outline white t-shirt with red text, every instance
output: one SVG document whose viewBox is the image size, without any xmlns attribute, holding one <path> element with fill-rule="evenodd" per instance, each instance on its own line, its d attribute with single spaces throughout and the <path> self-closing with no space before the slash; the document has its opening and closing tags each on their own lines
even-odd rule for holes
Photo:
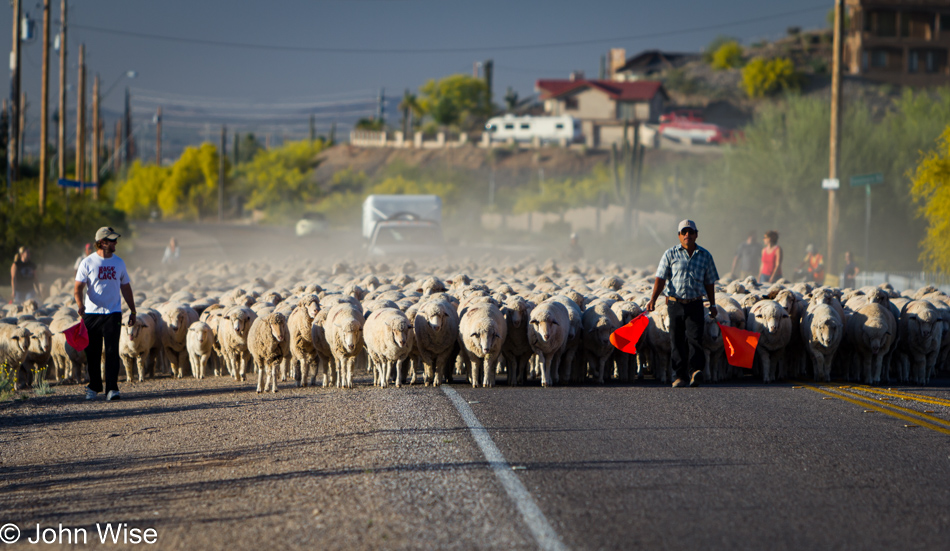
<svg viewBox="0 0 950 551">
<path fill-rule="evenodd" d="M 91 254 L 80 262 L 75 279 L 76 282 L 86 283 L 86 294 L 84 303 L 87 314 L 107 314 L 121 312 L 121 295 L 120 286 L 130 282 L 124 261 L 114 254 L 111 258 L 104 258 L 96 254 Z"/>
</svg>

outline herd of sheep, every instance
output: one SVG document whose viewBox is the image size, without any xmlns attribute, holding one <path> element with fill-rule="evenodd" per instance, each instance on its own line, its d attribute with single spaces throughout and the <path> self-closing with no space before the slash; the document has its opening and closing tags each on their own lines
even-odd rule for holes
<svg viewBox="0 0 950 551">
<path fill-rule="evenodd" d="M 376 386 L 412 384 L 420 378 L 426 386 L 466 379 L 471 385 L 491 387 L 502 372 L 511 386 L 539 379 L 541 385 L 631 382 L 647 375 L 664 384 L 671 381 L 669 321 L 665 301 L 659 301 L 634 355 L 619 352 L 609 344 L 612 332 L 642 314 L 653 287 L 653 273 L 606 263 L 559 266 L 552 260 L 540 264 L 529 260 L 418 264 L 410 260 L 391 267 L 384 264 L 304 261 L 278 266 L 263 264 L 200 264 L 175 272 L 131 271 L 138 312 L 134 326 L 128 327 L 126 313 L 119 347 L 128 383 L 161 373 L 177 377 L 229 376 L 239 381 L 256 372 L 257 392 L 276 391 L 280 382 L 353 388 L 355 375 L 371 372 Z M 750 279 L 717 283 L 718 317 L 707 316 L 701 344 L 705 355 L 705 381 L 714 382 L 738 378 L 748 371 L 728 365 L 719 324 L 761 333 L 752 375 L 762 381 L 808 377 L 827 382 L 833 377 L 873 384 L 888 382 L 927 384 L 945 364 L 950 346 L 950 297 L 932 287 L 898 293 L 888 285 L 858 289 L 840 289 L 782 282 L 766 287 Z M 83 382 L 86 356 L 67 345 L 62 331 L 78 322 L 71 279 L 56 280 L 46 301 L 3 306 L 0 322 L 0 365 L 21 366 L 21 383 L 30 384 L 29 375 L 45 367 L 48 380 Z"/>
</svg>

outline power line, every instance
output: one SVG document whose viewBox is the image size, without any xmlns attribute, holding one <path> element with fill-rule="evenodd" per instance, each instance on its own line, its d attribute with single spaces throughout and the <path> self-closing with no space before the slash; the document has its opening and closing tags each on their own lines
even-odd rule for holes
<svg viewBox="0 0 950 551">
<path fill-rule="evenodd" d="M 106 34 L 172 42 L 221 47 L 291 52 L 335 54 L 436 54 L 545 49 L 611 43 L 686 34 L 719 29 L 759 22 L 828 9 L 827 3 L 809 8 L 711 25 L 674 29 L 665 31 L 619 37 L 545 43 L 498 46 L 420 48 L 394 48 L 390 49 L 368 48 L 344 48 L 271 45 L 265 44 L 201 39 L 128 31 L 76 24 L 71 24 L 71 28 Z"/>
</svg>

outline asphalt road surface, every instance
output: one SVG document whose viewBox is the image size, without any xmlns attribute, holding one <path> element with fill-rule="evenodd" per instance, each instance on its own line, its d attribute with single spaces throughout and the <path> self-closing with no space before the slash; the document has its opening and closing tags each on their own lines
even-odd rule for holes
<svg viewBox="0 0 950 551">
<path fill-rule="evenodd" d="M 256 395 L 253 384 L 212 377 L 204 380 L 160 378 L 133 385 L 122 383 L 122 402 L 84 401 L 81 386 L 56 386 L 53 394 L 0 405 L 0 542 L 20 538 L 11 548 L 64 548 L 85 530 L 84 548 L 101 548 L 99 530 L 119 528 L 118 548 L 136 548 L 128 538 L 154 529 L 156 549 L 903 549 L 947 549 L 950 543 L 950 382 L 944 377 L 925 388 L 799 383 L 765 385 L 749 380 L 677 390 L 648 381 L 632 385 L 508 388 L 502 375 L 494 389 L 474 389 L 465 385 L 376 389 L 367 376 L 353 390 L 298 388 L 283 382 L 277 394 Z M 184 254 L 211 260 L 263 256 L 259 246 L 282 244 L 313 254 L 313 242 L 292 241 L 288 232 L 162 225 L 143 233 L 133 253 L 158 260 L 169 236 L 179 237 Z M 30 545 L 38 526 L 53 543 Z"/>
</svg>

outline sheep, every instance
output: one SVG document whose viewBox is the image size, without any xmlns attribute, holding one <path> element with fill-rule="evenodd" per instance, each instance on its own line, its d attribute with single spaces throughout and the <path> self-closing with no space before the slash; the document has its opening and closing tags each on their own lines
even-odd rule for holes
<svg viewBox="0 0 950 551">
<path fill-rule="evenodd" d="M 84 352 L 76 350 L 67 343 L 63 331 L 79 323 L 78 315 L 74 317 L 65 314 L 60 317 L 54 317 L 49 327 L 53 336 L 51 354 L 54 366 L 54 381 L 66 381 L 79 382 L 83 380 L 85 371 L 83 368 L 86 364 L 86 357 Z"/>
<path fill-rule="evenodd" d="M 320 311 L 319 297 L 311 294 L 301 300 L 288 318 L 288 326 L 290 333 L 290 350 L 293 358 L 293 362 L 299 366 L 299 376 L 297 384 L 304 387 L 312 385 L 316 378 L 319 361 L 312 339 L 312 327 L 314 318 Z"/>
<path fill-rule="evenodd" d="M 326 338 L 325 323 L 329 309 L 321 309 L 314 318 L 311 327 L 311 342 L 319 362 L 323 367 L 323 386 L 326 387 L 336 384 L 336 378 L 335 360 L 330 346 Z"/>
<path fill-rule="evenodd" d="M 269 387 L 272 393 L 277 393 L 277 371 L 283 359 L 289 355 L 289 343 L 290 339 L 286 316 L 278 312 L 274 312 L 265 317 L 259 317 L 251 325 L 247 339 L 247 345 L 257 369 L 257 393 L 265 392 Z"/>
<path fill-rule="evenodd" d="M 533 352 L 528 342 L 528 326 L 532 305 L 520 296 L 512 296 L 505 300 L 502 311 L 506 321 L 507 333 L 502 349 L 502 353 L 506 364 L 508 384 L 512 386 L 525 383 L 528 365 Z"/>
<path fill-rule="evenodd" d="M 559 380 L 565 382 L 582 382 L 586 375 L 586 371 L 577 352 L 583 344 L 583 330 L 582 311 L 575 301 L 563 295 L 552 296 L 550 300 L 563 304 L 568 312 L 570 323 L 568 338 L 559 367 Z"/>
<path fill-rule="evenodd" d="M 14 369 L 19 369 L 21 365 L 26 359 L 30 349 L 30 333 L 26 328 L 8 324 L 0 324 L 0 365 L 5 364 Z"/>
<path fill-rule="evenodd" d="M 233 379 L 242 381 L 246 380 L 246 373 L 251 354 L 248 348 L 248 334 L 251 326 L 256 318 L 255 313 L 247 307 L 233 306 L 226 310 L 223 318 L 218 324 L 218 339 L 223 361 Z"/>
<path fill-rule="evenodd" d="M 413 319 L 414 336 L 420 360 L 424 370 L 424 383 L 427 387 L 431 383 L 435 386 L 439 386 L 446 377 L 450 357 L 457 339 L 459 328 L 459 318 L 454 305 L 445 296 L 436 294 L 420 304 Z"/>
<path fill-rule="evenodd" d="M 126 373 L 126 380 L 131 383 L 134 379 L 133 366 L 137 366 L 138 382 L 144 382 L 146 368 L 150 369 L 154 376 L 154 365 L 160 362 L 163 349 L 158 332 L 158 328 L 161 321 L 160 315 L 157 311 L 150 309 L 142 309 L 137 313 L 134 325 L 128 326 L 128 313 L 123 318 L 123 326 L 120 335 L 119 351 Z"/>
<path fill-rule="evenodd" d="M 328 312 L 324 327 L 326 334 L 326 338 L 334 358 L 336 368 L 338 372 L 337 379 L 337 386 L 341 388 L 353 388 L 353 372 L 357 358 L 363 350 L 363 341 L 362 336 L 365 320 L 360 309 L 348 303 L 341 303 L 336 305 Z"/>
<path fill-rule="evenodd" d="M 630 364 L 631 360 L 636 361 L 636 357 L 631 357 L 631 355 L 620 350 L 614 350 L 612 353 L 612 358 L 614 365 L 614 371 L 613 376 L 620 382 L 629 382 L 631 377 L 635 378 L 637 373 L 630 373 Z M 612 304 L 611 308 L 618 319 L 620 326 L 626 325 L 641 314 L 642 310 L 636 302 L 628 301 L 617 301 Z"/>
<path fill-rule="evenodd" d="M 387 387 L 395 369 L 395 387 L 400 387 L 403 381 L 402 364 L 409 355 L 413 348 L 413 327 L 406 315 L 401 310 L 390 308 L 383 308 L 376 311 L 366 318 L 363 336 L 366 350 L 375 368 L 374 381 L 381 387 Z"/>
<path fill-rule="evenodd" d="M 789 315 L 783 306 L 776 301 L 767 299 L 755 303 L 750 310 L 746 322 L 746 329 L 760 334 L 759 341 L 755 355 L 759 360 L 763 383 L 773 382 L 782 370 L 782 365 L 785 360 L 785 348 L 791 337 L 792 325 Z"/>
<path fill-rule="evenodd" d="M 854 352 L 853 362 L 860 362 L 859 378 L 866 384 L 873 384 L 879 382 L 882 374 L 885 356 L 890 353 L 897 334 L 896 320 L 887 306 L 876 302 L 868 302 L 862 306 L 850 316 L 846 324 L 846 332 L 850 348 Z"/>
<path fill-rule="evenodd" d="M 714 319 L 707 309 L 704 313 L 704 327 L 701 341 L 704 355 L 704 381 L 717 382 L 726 379 L 730 371 L 724 352 L 724 343 L 720 325 L 731 326 L 731 319 L 729 313 L 724 308 L 717 308 L 717 315 Z"/>
<path fill-rule="evenodd" d="M 28 353 L 21 366 L 26 376 L 24 380 L 27 384 L 33 384 L 33 373 L 40 370 L 38 373 L 41 377 L 45 377 L 48 368 L 51 363 L 52 334 L 47 326 L 37 321 L 21 321 L 18 325 L 26 329 L 30 335 Z"/>
<path fill-rule="evenodd" d="M 620 327 L 620 322 L 608 304 L 602 302 L 593 304 L 585 310 L 582 316 L 583 332 L 582 338 L 589 366 L 589 372 L 594 378 L 596 383 L 601 384 L 605 383 L 605 366 L 614 349 L 610 341 L 611 334 Z"/>
<path fill-rule="evenodd" d="M 807 310 L 800 327 L 802 338 L 806 349 L 812 361 L 814 380 L 818 382 L 830 382 L 832 362 L 843 338 L 845 326 L 841 314 L 831 305 L 821 302 L 813 302 Z"/>
<path fill-rule="evenodd" d="M 544 301 L 530 312 L 528 328 L 528 343 L 534 353 L 541 359 L 541 383 L 543 387 L 550 387 L 556 383 L 559 372 L 559 363 L 568 339 L 570 328 L 570 318 L 566 307 L 562 303 L 551 301 Z"/>
<path fill-rule="evenodd" d="M 507 332 L 507 327 L 504 317 L 496 304 L 486 303 L 471 305 L 459 320 L 459 342 L 463 359 L 469 368 L 469 374 L 473 388 L 477 388 L 479 384 L 479 376 L 482 376 L 482 385 L 486 387 L 493 387 L 495 382 L 495 370 Z"/>
<path fill-rule="evenodd" d="M 170 368 L 172 375 L 177 378 L 182 378 L 185 368 L 188 364 L 188 355 L 186 347 L 186 339 L 188 327 L 198 320 L 198 314 L 189 306 L 178 303 L 171 302 L 163 305 L 158 308 L 162 321 L 160 333 L 165 355 L 165 366 Z"/>
<path fill-rule="evenodd" d="M 672 337 L 670 331 L 670 321 L 667 302 L 661 299 L 656 302 L 654 310 L 649 319 L 649 324 L 646 331 L 649 346 L 646 352 L 649 358 L 649 364 L 653 372 L 654 378 L 664 384 L 669 383 L 672 377 L 672 366 L 671 362 L 672 346 Z"/>
<path fill-rule="evenodd" d="M 186 339 L 186 346 L 192 368 L 192 372 L 195 379 L 203 379 L 205 375 L 208 362 L 214 352 L 213 348 L 214 338 L 211 327 L 207 324 L 198 320 L 189 327 Z"/>
<path fill-rule="evenodd" d="M 906 304 L 902 310 L 899 320 L 900 350 L 899 379 L 903 383 L 913 380 L 914 384 L 921 385 L 927 384 L 931 371 L 936 364 L 941 345 L 942 320 L 937 310 L 931 302 L 924 300 L 915 300 Z"/>
</svg>

